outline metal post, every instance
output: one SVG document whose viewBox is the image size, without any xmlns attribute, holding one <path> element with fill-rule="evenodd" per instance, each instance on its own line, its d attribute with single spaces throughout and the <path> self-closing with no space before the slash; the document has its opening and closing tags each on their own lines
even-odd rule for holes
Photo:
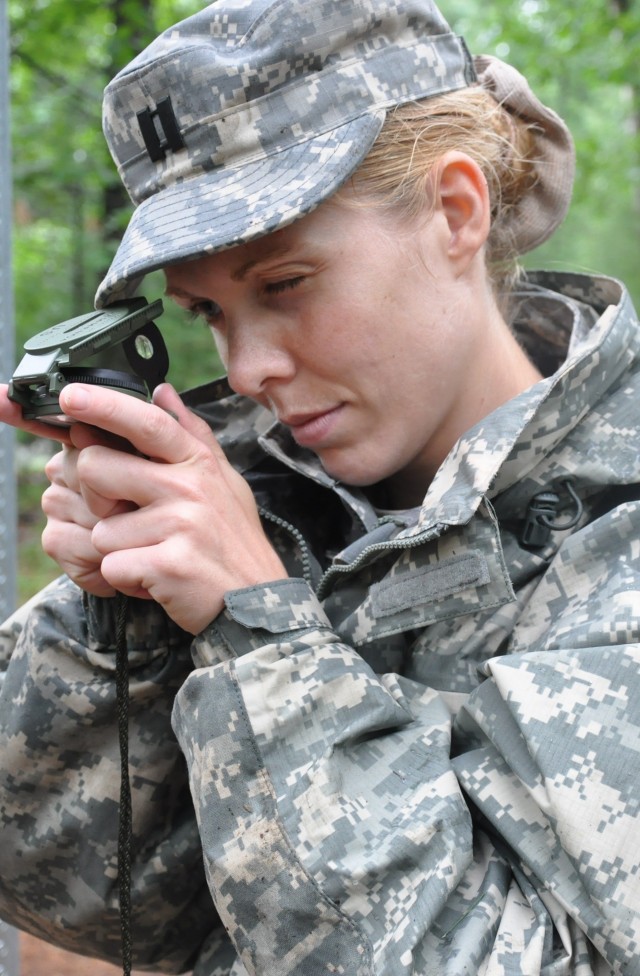
<svg viewBox="0 0 640 976">
<path fill-rule="evenodd" d="M 12 219 L 11 196 L 11 168 L 9 106 L 9 36 L 7 0 L 0 0 L 0 348 L 0 379 L 6 382 L 13 367 L 14 359 L 14 323 L 11 266 L 11 231 Z M 0 614 L 3 620 L 14 608 L 16 599 L 16 493 L 14 467 L 14 438 L 12 429 L 2 424 L 0 431 Z M 17 976 L 19 965 L 18 935 L 16 930 L 0 921 L 0 976 Z"/>
<path fill-rule="evenodd" d="M 0 973 L 3 976 L 18 976 L 19 959 L 18 936 L 17 931 L 9 926 L 5 922 L 0 922 Z"/>
<path fill-rule="evenodd" d="M 0 0 L 0 342 L 1 346 L 0 369 L 0 380 L 7 381 L 13 369 L 14 361 L 14 320 L 11 263 L 11 227 L 12 223 L 11 188 L 11 164 L 9 106 L 9 37 L 7 0 Z M 3 619 L 15 608 L 16 594 L 16 494 L 14 464 L 14 430 L 4 425 L 0 435 L 0 613 Z"/>
</svg>

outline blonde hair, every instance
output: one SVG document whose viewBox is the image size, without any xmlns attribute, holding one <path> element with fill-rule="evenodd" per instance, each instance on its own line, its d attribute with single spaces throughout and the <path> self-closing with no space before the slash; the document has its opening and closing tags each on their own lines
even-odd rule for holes
<svg viewBox="0 0 640 976">
<path fill-rule="evenodd" d="M 518 257 L 511 229 L 517 205 L 537 182 L 534 153 L 534 141 L 530 126 L 510 114 L 480 87 L 476 86 L 399 106 L 389 113 L 372 148 L 353 175 L 352 184 L 364 197 L 363 203 L 391 207 L 410 220 L 424 212 L 424 204 L 429 194 L 429 179 L 434 165 L 443 154 L 452 150 L 464 151 L 478 164 L 487 181 L 491 208 L 491 228 L 487 244 L 487 267 L 496 292 L 507 296 L 519 274 Z"/>
</svg>

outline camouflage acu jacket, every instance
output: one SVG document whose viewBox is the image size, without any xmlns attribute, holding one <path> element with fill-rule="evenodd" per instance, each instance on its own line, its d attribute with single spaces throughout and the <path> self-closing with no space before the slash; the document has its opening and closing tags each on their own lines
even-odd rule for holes
<svg viewBox="0 0 640 976">
<path fill-rule="evenodd" d="M 134 965 L 175 972 L 193 967 L 198 976 L 411 976 L 578 976 L 640 973 L 640 502 L 639 448 L 640 330 L 628 297 L 616 281 L 569 276 L 531 276 L 520 296 L 518 332 L 547 378 L 492 414 L 458 441 L 436 476 L 419 511 L 379 517 L 364 496 L 335 483 L 258 408 L 214 388 L 187 397 L 213 424 L 234 463 L 247 475 L 292 579 L 228 594 L 223 614 L 192 641 L 151 604 L 130 602 L 127 632 L 132 671 L 131 760 L 134 822 L 133 907 Z M 115 713 L 113 600 L 88 599 L 62 578 L 9 620 L 2 631 L 0 914 L 15 924 L 76 951 L 118 960 L 120 937 L 116 882 L 119 765 Z"/>
</svg>

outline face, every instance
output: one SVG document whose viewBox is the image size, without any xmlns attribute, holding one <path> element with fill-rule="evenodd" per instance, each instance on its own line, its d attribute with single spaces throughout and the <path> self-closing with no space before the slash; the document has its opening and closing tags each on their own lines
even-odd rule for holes
<svg viewBox="0 0 640 976">
<path fill-rule="evenodd" d="M 266 406 L 290 430 L 297 443 L 315 452 L 330 475 L 350 485 L 365 486 L 388 480 L 407 489 L 398 496 L 421 498 L 442 459 L 470 421 L 469 396 L 474 396 L 470 379 L 480 345 L 469 325 L 472 302 L 447 258 L 450 230 L 439 213 L 411 227 L 385 212 L 346 206 L 335 199 L 286 228 L 253 242 L 166 269 L 167 293 L 181 305 L 204 317 L 212 330 L 232 388 Z"/>
</svg>

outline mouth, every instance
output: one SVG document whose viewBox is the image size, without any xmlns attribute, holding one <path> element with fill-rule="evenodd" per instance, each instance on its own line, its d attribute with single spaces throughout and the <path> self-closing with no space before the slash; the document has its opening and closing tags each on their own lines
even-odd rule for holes
<svg viewBox="0 0 640 976">
<path fill-rule="evenodd" d="M 311 413 L 285 415 L 279 418 L 281 422 L 289 428 L 296 442 L 302 447 L 317 448 L 326 439 L 333 429 L 343 408 L 343 403 L 337 406 L 323 411 Z"/>
</svg>

